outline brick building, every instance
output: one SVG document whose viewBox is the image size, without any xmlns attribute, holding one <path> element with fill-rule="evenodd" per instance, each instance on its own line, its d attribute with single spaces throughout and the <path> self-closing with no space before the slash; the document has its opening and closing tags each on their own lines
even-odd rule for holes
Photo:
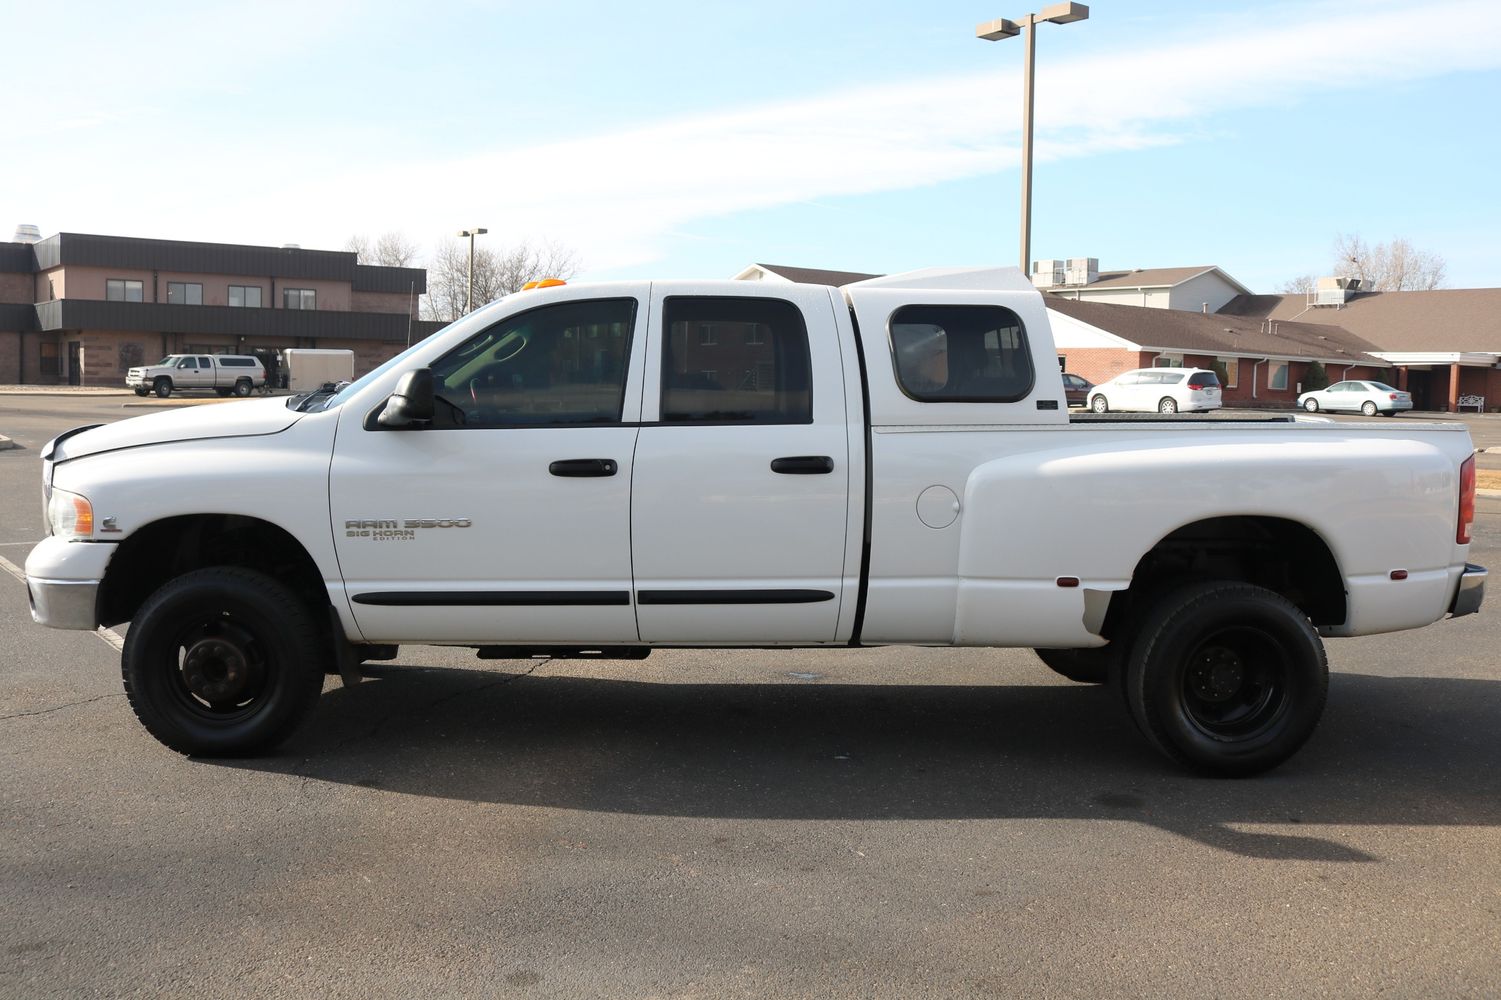
<svg viewBox="0 0 1501 1000">
<path fill-rule="evenodd" d="M 0 243 L 0 382 L 119 386 L 129 368 L 175 353 L 255 353 L 273 365 L 277 352 L 289 348 L 352 349 L 357 374 L 365 372 L 443 325 L 416 319 L 416 303 L 426 288 L 425 269 L 359 265 L 355 253 L 61 233 L 35 243 Z"/>
</svg>

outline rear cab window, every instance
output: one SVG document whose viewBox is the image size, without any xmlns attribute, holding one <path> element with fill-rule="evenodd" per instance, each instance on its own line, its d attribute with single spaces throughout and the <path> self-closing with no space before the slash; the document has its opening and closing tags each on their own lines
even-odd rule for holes
<svg viewBox="0 0 1501 1000">
<path fill-rule="evenodd" d="M 922 402 L 1014 402 L 1025 398 L 1033 388 L 1035 375 L 1023 325 L 1016 313 L 998 305 L 910 305 L 899 308 L 892 315 L 889 328 L 891 353 L 898 386 L 907 397 Z"/>
</svg>

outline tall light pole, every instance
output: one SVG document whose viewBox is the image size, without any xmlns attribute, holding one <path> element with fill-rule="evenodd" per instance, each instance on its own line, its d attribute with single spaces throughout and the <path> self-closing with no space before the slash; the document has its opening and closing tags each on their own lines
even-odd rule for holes
<svg viewBox="0 0 1501 1000">
<path fill-rule="evenodd" d="M 1038 24 L 1045 22 L 1064 24 L 1089 18 L 1087 5 L 1069 2 L 1050 5 L 1039 12 L 1026 14 L 1015 22 L 1005 19 L 998 19 L 978 25 L 975 32 L 978 38 L 995 41 L 1025 33 L 1026 50 L 1024 76 L 1020 265 L 1024 275 L 1030 275 L 1031 196 L 1035 44 L 1035 31 Z"/>
<path fill-rule="evenodd" d="M 474 240 L 476 236 L 485 234 L 489 231 L 485 228 L 473 228 L 460 231 L 457 235 L 462 238 L 466 236 L 469 240 L 468 275 L 468 287 L 466 299 L 466 314 L 472 311 L 474 258 Z"/>
</svg>

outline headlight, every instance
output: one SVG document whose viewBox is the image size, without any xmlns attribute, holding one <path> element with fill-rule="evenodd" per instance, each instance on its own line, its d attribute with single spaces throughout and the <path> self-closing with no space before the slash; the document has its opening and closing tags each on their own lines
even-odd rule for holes
<svg viewBox="0 0 1501 1000">
<path fill-rule="evenodd" d="M 53 489 L 47 503 L 47 521 L 50 533 L 55 537 L 67 539 L 92 538 L 94 529 L 92 505 L 89 500 L 82 496 L 57 489 Z"/>
</svg>

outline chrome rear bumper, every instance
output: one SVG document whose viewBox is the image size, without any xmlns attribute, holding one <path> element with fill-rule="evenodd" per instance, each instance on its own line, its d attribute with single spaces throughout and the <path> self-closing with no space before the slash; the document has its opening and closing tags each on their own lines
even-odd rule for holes
<svg viewBox="0 0 1501 1000">
<path fill-rule="evenodd" d="M 1487 571 L 1484 567 L 1467 563 L 1459 582 L 1456 594 L 1448 611 L 1453 618 L 1477 612 L 1483 601 Z"/>
</svg>

